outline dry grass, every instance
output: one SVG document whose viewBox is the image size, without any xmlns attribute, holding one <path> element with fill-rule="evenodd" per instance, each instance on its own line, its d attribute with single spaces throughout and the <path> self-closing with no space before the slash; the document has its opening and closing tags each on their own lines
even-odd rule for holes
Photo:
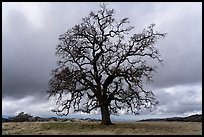
<svg viewBox="0 0 204 137">
<path fill-rule="evenodd" d="M 9 123 L 3 123 L 2 126 L 2 134 L 28 135 L 80 135 L 115 135 L 201 135 L 202 133 L 202 122 L 136 122 L 132 123 L 122 122 L 115 122 L 115 124 L 110 126 L 104 126 L 100 125 L 100 122 L 21 122 L 23 123 L 17 122 L 13 122 Z"/>
</svg>

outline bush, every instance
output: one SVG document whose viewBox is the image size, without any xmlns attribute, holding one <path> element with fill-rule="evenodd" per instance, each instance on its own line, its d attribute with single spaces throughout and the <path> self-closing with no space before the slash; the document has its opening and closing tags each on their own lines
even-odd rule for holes
<svg viewBox="0 0 204 137">
<path fill-rule="evenodd" d="M 23 112 L 20 113 L 15 117 L 12 119 L 14 122 L 20 122 L 31 121 L 29 120 L 33 117 L 29 114 L 27 114 Z"/>
</svg>

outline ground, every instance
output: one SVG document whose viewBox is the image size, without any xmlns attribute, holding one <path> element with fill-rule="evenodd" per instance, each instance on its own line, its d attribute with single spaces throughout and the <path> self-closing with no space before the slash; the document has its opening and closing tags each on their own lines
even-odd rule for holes
<svg viewBox="0 0 204 137">
<path fill-rule="evenodd" d="M 202 122 L 115 122 L 114 125 L 106 126 L 100 125 L 100 122 L 9 122 L 7 123 L 2 123 L 2 134 L 29 135 L 202 135 Z"/>
</svg>

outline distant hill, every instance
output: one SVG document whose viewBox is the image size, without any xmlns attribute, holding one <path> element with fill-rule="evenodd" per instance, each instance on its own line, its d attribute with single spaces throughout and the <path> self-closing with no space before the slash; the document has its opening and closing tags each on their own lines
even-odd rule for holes
<svg viewBox="0 0 204 137">
<path fill-rule="evenodd" d="M 179 117 L 165 118 L 157 118 L 140 120 L 141 121 L 174 121 L 189 122 L 202 122 L 202 114 L 194 114 L 196 115 L 192 115 L 187 117 Z"/>
<path fill-rule="evenodd" d="M 95 119 L 87 118 L 83 119 L 75 118 L 60 118 L 52 117 L 48 118 L 36 117 L 30 117 L 25 119 L 24 117 L 20 118 L 22 117 L 19 118 L 18 116 L 18 120 L 16 117 L 10 117 L 8 118 L 2 118 L 2 123 L 7 122 L 46 122 L 51 121 L 66 122 L 66 121 L 73 122 L 77 122 L 88 121 L 92 121 L 92 122 L 96 121 L 100 121 L 99 119 Z"/>
<path fill-rule="evenodd" d="M 6 118 L 2 118 L 2 123 L 5 122 L 10 122 L 10 120 Z"/>
<path fill-rule="evenodd" d="M 73 122 L 90 121 L 100 121 L 100 119 L 95 119 L 87 118 L 83 119 L 75 118 L 59 118 L 53 117 L 47 118 L 37 117 L 33 117 L 29 115 L 25 114 L 24 114 L 19 117 L 19 115 L 15 117 L 6 118 L 2 118 L 2 123 L 7 122 L 25 122 L 23 121 L 30 122 L 38 122 L 55 121 L 63 122 L 68 121 Z M 174 121 L 191 122 L 202 122 L 202 114 L 195 114 L 197 115 L 193 115 L 186 117 L 179 117 L 165 118 L 161 118 L 145 119 L 139 121 Z"/>
</svg>

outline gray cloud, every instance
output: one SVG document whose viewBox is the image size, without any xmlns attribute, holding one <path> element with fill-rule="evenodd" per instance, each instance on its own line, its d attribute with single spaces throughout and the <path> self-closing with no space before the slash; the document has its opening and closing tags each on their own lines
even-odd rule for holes
<svg viewBox="0 0 204 137">
<path fill-rule="evenodd" d="M 39 5 L 47 9 L 44 9 L 40 9 L 39 13 L 43 14 L 43 27 L 39 29 L 36 29 L 35 23 L 32 24 L 29 19 L 23 11 L 15 9 L 10 9 L 3 21 L 3 28 L 4 26 L 3 36 L 3 96 L 9 96 L 22 97 L 27 95 L 39 93 L 40 94 L 45 94 L 48 87 L 49 75 L 56 65 L 57 56 L 56 58 L 55 53 L 55 48 L 58 43 L 58 36 L 66 31 L 70 27 L 80 22 L 82 17 L 86 16 L 89 12 L 83 4 L 83 3 L 79 4 L 69 3 L 68 4 L 60 3 L 57 4 L 58 6 L 52 3 L 52 4 L 45 5 Z M 83 8 L 79 8 L 84 12 L 79 11 L 78 6 Z"/>
<path fill-rule="evenodd" d="M 182 11 L 183 14 L 174 19 L 174 22 L 169 23 L 166 27 L 168 33 L 167 38 L 159 43 L 159 49 L 162 56 L 164 60 L 164 65 L 160 67 L 159 71 L 158 69 L 158 74 L 155 78 L 155 85 L 158 86 L 168 86 L 182 84 L 198 82 L 202 82 L 202 50 L 201 52 L 202 46 L 202 31 L 201 33 L 202 27 L 201 12 L 202 11 L 195 9 L 199 7 L 195 7 L 191 9 L 186 13 Z"/>
<path fill-rule="evenodd" d="M 98 2 L 92 3 L 85 3 L 32 3 L 29 5 L 18 3 L 3 3 L 2 18 L 2 46 L 2 86 L 3 98 L 12 97 L 14 100 L 24 98 L 29 95 L 37 96 L 39 101 L 45 98 L 48 87 L 49 75 L 56 66 L 57 57 L 54 55 L 56 46 L 58 43 L 58 36 L 73 26 L 81 22 L 81 18 L 87 16 L 90 11 L 94 11 L 98 9 Z M 108 3 L 108 8 L 114 8 L 116 12 L 115 16 L 119 19 L 126 17 L 130 17 L 130 25 L 135 26 L 133 33 L 137 33 L 141 31 L 146 27 L 152 23 L 156 23 L 156 29 L 162 33 L 167 32 L 168 34 L 166 38 L 162 40 L 159 40 L 157 46 L 164 61 L 164 65 L 158 66 L 158 72 L 155 74 L 154 81 L 151 85 L 153 89 L 167 89 L 179 85 L 190 85 L 201 82 L 202 66 L 202 16 L 202 4 L 200 3 Z M 160 107 L 158 111 L 165 113 L 176 111 L 174 113 L 187 113 L 187 111 L 199 110 L 202 102 L 190 102 L 190 105 L 184 105 L 188 102 L 178 102 L 179 106 L 184 106 L 182 107 L 176 107 L 172 105 L 171 99 L 174 98 L 176 102 L 180 100 L 180 98 L 165 92 L 166 93 L 158 92 L 158 98 L 160 102 Z M 191 89 L 191 91 L 186 91 L 186 93 L 201 95 L 201 93 L 196 91 L 196 89 Z M 183 99 L 188 98 L 183 92 Z M 164 102 L 168 99 L 168 103 Z"/>
<path fill-rule="evenodd" d="M 35 96 L 29 96 L 22 98 L 13 100 L 15 99 L 9 97 L 3 98 L 2 103 L 2 112 L 3 116 L 11 116 L 19 114 L 21 112 L 26 112 L 24 113 L 32 114 L 34 116 L 41 116 L 48 117 L 46 116 L 51 116 L 54 114 L 51 111 L 51 109 L 53 109 L 55 105 L 55 101 L 53 100 L 48 100 L 42 99 L 42 96 L 40 99 Z"/>
<path fill-rule="evenodd" d="M 167 88 L 162 88 L 154 91 L 160 103 L 157 110 L 153 113 L 172 114 L 187 114 L 191 112 L 201 112 L 202 108 L 202 88 L 201 83 L 197 83 L 195 84 L 175 86 Z"/>
<path fill-rule="evenodd" d="M 6 24 L 6 28 L 4 28 L 9 30 L 8 34 L 6 29 L 3 35 L 3 62 L 2 60 L 3 68 L 3 81 L 2 79 L 3 87 L 3 95 L 16 96 L 20 97 L 24 95 L 28 95 L 34 92 L 43 92 L 39 90 L 44 88 L 47 83 L 49 74 L 48 70 L 53 66 L 53 61 L 55 60 L 54 55 L 52 55 L 54 48 L 48 46 L 55 43 L 52 39 L 47 42 L 46 36 L 45 32 L 36 32 L 31 27 L 26 18 L 22 13 L 17 11 L 13 11 L 7 16 L 10 20 L 9 24 Z"/>
</svg>

